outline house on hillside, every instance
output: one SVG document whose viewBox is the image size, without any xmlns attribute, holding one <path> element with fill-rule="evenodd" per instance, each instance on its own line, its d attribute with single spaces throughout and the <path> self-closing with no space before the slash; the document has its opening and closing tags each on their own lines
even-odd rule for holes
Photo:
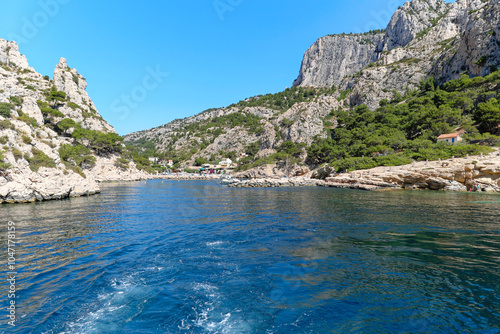
<svg viewBox="0 0 500 334">
<path fill-rule="evenodd" d="M 233 161 L 231 159 L 227 158 L 222 160 L 219 162 L 219 168 L 226 168 L 230 167 L 233 163 Z"/>
<path fill-rule="evenodd" d="M 437 142 L 445 142 L 451 144 L 456 144 L 461 141 L 463 140 L 463 133 L 459 132 L 454 132 L 456 133 L 444 134 L 440 135 L 437 139 Z"/>
</svg>

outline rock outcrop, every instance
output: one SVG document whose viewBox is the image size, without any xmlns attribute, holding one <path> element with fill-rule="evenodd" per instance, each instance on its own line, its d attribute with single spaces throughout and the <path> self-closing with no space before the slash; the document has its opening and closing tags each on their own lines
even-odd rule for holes
<svg viewBox="0 0 500 334">
<path fill-rule="evenodd" d="M 329 187 L 361 189 L 369 190 L 390 189 L 442 190 L 457 191 L 471 191 L 500 192 L 500 151 L 483 156 L 474 156 L 463 158 L 457 158 L 440 161 L 426 162 L 418 162 L 408 165 L 393 167 L 379 167 L 368 170 L 363 170 L 327 177 L 321 185 Z"/>
<path fill-rule="evenodd" d="M 131 162 L 127 169 L 115 163 L 121 157 L 117 154 L 103 155 L 93 154 L 96 166 L 80 169 L 69 165 L 67 161 L 62 160 L 59 150 L 65 145 L 75 145 L 75 140 L 66 134 L 56 132 L 56 123 L 64 119 L 69 119 L 79 124 L 82 129 L 99 131 L 104 134 L 115 133 L 114 129 L 102 118 L 85 90 L 87 86 L 85 79 L 74 69 L 68 67 L 65 58 L 61 59 L 54 72 L 54 80 L 44 77 L 29 66 L 26 57 L 20 54 L 18 44 L 0 39 L 0 40 L 0 202 L 30 202 L 94 194 L 99 192 L 98 182 L 108 180 L 140 179 L 150 176 L 138 170 Z"/>
<path fill-rule="evenodd" d="M 312 179 L 300 177 L 296 177 L 292 178 L 281 178 L 277 179 L 273 178 L 264 178 L 247 180 L 243 180 L 233 179 L 222 183 L 228 186 L 235 188 L 258 188 L 281 187 L 298 187 L 313 186 L 317 186 L 320 181 Z"/>
</svg>

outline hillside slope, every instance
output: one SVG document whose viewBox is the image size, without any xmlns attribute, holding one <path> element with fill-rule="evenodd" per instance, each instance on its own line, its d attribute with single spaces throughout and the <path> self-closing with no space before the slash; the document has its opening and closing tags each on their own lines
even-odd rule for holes
<svg viewBox="0 0 500 334">
<path fill-rule="evenodd" d="M 109 179 L 134 179 L 148 176 L 137 170 L 132 163 L 127 168 L 115 167 L 115 161 L 120 158 L 123 147 L 122 140 L 111 126 L 102 118 L 85 90 L 87 86 L 85 79 L 76 70 L 68 67 L 63 57 L 55 68 L 53 79 L 43 76 L 30 67 L 25 56 L 21 55 L 17 43 L 0 39 L 0 202 L 22 202 L 64 198 L 70 196 L 88 195 L 99 192 L 97 181 Z"/>
</svg>

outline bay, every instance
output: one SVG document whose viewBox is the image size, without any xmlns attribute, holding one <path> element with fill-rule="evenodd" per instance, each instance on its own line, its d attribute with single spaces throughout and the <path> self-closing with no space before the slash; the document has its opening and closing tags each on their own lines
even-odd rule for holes
<svg viewBox="0 0 500 334">
<path fill-rule="evenodd" d="M 233 189 L 208 181 L 179 182 L 155 180 L 147 182 L 104 184 L 101 195 L 33 204 L 0 206 L 3 278 L 7 276 L 7 221 L 16 223 L 16 254 L 16 327 L 7 325 L 8 287 L 6 280 L 0 285 L 1 319 L 0 332 L 11 333 L 500 333 L 500 203 L 498 195 L 436 192 L 366 192 L 340 189 L 304 188 Z"/>
</svg>

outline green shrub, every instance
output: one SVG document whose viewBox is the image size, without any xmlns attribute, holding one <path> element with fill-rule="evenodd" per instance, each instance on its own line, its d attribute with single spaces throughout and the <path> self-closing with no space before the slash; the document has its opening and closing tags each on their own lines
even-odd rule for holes
<svg viewBox="0 0 500 334">
<path fill-rule="evenodd" d="M 3 171 L 9 169 L 11 167 L 9 163 L 4 163 L 3 160 L 4 158 L 5 160 L 4 153 L 3 151 L 0 151 L 0 171 Z"/>
<path fill-rule="evenodd" d="M 49 104 L 46 102 L 39 100 L 37 100 L 37 104 L 40 109 L 49 107 Z"/>
<path fill-rule="evenodd" d="M 66 118 L 56 124 L 56 130 L 61 133 L 65 133 L 69 129 L 74 127 L 74 131 L 70 135 L 81 144 L 88 146 L 100 155 L 107 155 L 116 152 L 121 152 L 124 139 L 115 133 L 104 133 L 100 131 L 82 128 L 80 124 L 76 123 L 73 119 Z"/>
<path fill-rule="evenodd" d="M 41 108 L 41 111 L 45 119 L 46 118 L 57 117 L 61 118 L 65 116 L 63 113 L 58 110 L 50 108 Z"/>
<path fill-rule="evenodd" d="M 13 104 L 17 106 L 21 106 L 23 102 L 23 99 L 15 96 L 12 96 L 11 95 L 10 100 Z"/>
<path fill-rule="evenodd" d="M 115 162 L 114 165 L 122 170 L 128 170 L 129 168 L 129 163 L 130 161 L 126 159 L 122 158 L 118 158 Z"/>
<path fill-rule="evenodd" d="M 249 98 L 232 105 L 229 107 L 237 107 L 241 110 L 246 107 L 264 107 L 280 111 L 281 112 L 287 110 L 297 103 L 312 101 L 319 96 L 325 94 L 332 94 L 336 91 L 336 87 L 332 86 L 331 88 L 297 87 L 288 88 L 284 91 L 274 94 L 261 95 Z"/>
<path fill-rule="evenodd" d="M 15 109 L 14 108 L 14 105 L 10 103 L 0 103 L 0 116 L 7 118 L 9 118 L 11 114 L 11 110 Z"/>
<path fill-rule="evenodd" d="M 136 165 L 137 169 L 142 170 L 149 170 L 151 164 L 148 158 L 144 156 L 142 156 L 135 151 L 134 150 L 131 154 L 134 162 Z"/>
<path fill-rule="evenodd" d="M 32 140 L 32 138 L 28 135 L 23 133 L 21 137 L 22 137 L 22 141 L 26 144 L 31 144 Z"/>
<path fill-rule="evenodd" d="M 66 99 L 66 93 L 62 91 L 56 91 L 54 86 L 53 89 L 50 93 L 49 95 L 49 99 L 53 101 L 59 101 L 64 102 Z"/>
<path fill-rule="evenodd" d="M 291 141 L 286 141 L 288 142 L 283 142 L 277 149 L 278 153 L 282 152 L 286 154 L 294 157 L 298 157 L 303 151 L 303 149 L 306 145 L 303 143 L 295 143 Z"/>
<path fill-rule="evenodd" d="M 290 120 L 286 118 L 283 118 L 281 122 L 281 125 L 284 127 L 289 127 L 295 122 L 292 120 Z"/>
<path fill-rule="evenodd" d="M 488 57 L 483 55 L 484 56 L 482 56 L 474 63 L 479 66 L 484 66 L 486 64 Z"/>
<path fill-rule="evenodd" d="M 194 164 L 196 166 L 202 166 L 204 164 L 208 163 L 207 159 L 203 157 L 198 157 L 200 158 L 196 158 Z"/>
<path fill-rule="evenodd" d="M 57 123 L 56 126 L 56 130 L 62 133 L 66 132 L 68 129 L 73 128 L 78 128 L 79 126 L 74 120 L 69 118 L 65 118 Z"/>
<path fill-rule="evenodd" d="M 6 144 L 8 142 L 8 138 L 7 136 L 3 136 L 1 137 L 0 138 L 0 144 Z"/>
<path fill-rule="evenodd" d="M 183 170 L 185 171 L 184 172 L 188 173 L 189 174 L 194 174 L 199 172 L 199 170 L 191 169 L 187 168 Z"/>
<path fill-rule="evenodd" d="M 365 157 L 350 157 L 352 158 L 347 158 L 333 162 L 330 166 L 334 167 L 337 172 L 348 171 L 363 169 L 369 169 L 377 166 L 377 162 L 373 158 Z"/>
<path fill-rule="evenodd" d="M 59 154 L 63 162 L 68 166 L 79 167 L 85 169 L 89 169 L 95 166 L 96 159 L 92 154 L 90 149 L 81 145 L 70 145 L 66 144 L 61 146 L 59 150 Z"/>
<path fill-rule="evenodd" d="M 258 142 L 254 142 L 245 147 L 245 152 L 248 156 L 253 157 L 257 154 L 260 148 L 260 141 L 256 141 Z"/>
<path fill-rule="evenodd" d="M 23 154 L 18 149 L 14 148 L 13 147 L 12 152 L 13 153 L 15 160 L 16 158 L 16 161 L 21 159 L 23 158 Z"/>
<path fill-rule="evenodd" d="M 83 109 L 77 104 L 72 102 L 68 102 L 68 107 L 69 107 L 74 110 L 79 109 Z"/>
<path fill-rule="evenodd" d="M 347 89 L 347 90 L 341 92 L 341 94 L 339 98 L 337 99 L 340 101 L 346 98 L 348 94 L 352 91 L 351 89 Z"/>
<path fill-rule="evenodd" d="M 55 168 L 56 166 L 55 162 L 43 152 L 35 148 L 32 148 L 32 157 L 27 157 L 28 163 L 29 161 L 30 168 L 32 171 L 36 172 L 38 171 L 40 167 Z"/>
<path fill-rule="evenodd" d="M 115 133 L 105 133 L 98 131 L 94 130 L 90 130 L 79 127 L 72 133 L 72 137 L 76 139 L 77 141 L 86 140 L 88 141 L 90 146 L 97 154 L 102 155 L 106 155 L 115 152 L 120 152 L 122 148 L 123 140 L 124 139 Z"/>
<path fill-rule="evenodd" d="M 33 118 L 28 116 L 28 115 L 21 113 L 20 112 L 20 117 L 19 115 L 18 120 L 20 120 L 24 122 L 29 125 L 33 126 L 34 127 L 38 127 L 38 123 L 37 123 L 36 119 Z"/>
<path fill-rule="evenodd" d="M 404 154 L 390 154 L 386 156 L 382 156 L 374 158 L 374 159 L 378 166 L 397 166 L 404 165 L 412 163 L 413 159 L 412 159 L 408 157 L 404 156 Z"/>
<path fill-rule="evenodd" d="M 0 121 L 0 130 L 9 129 L 14 129 L 14 127 L 11 122 L 7 119 L 6 119 L 2 121 Z"/>
</svg>

